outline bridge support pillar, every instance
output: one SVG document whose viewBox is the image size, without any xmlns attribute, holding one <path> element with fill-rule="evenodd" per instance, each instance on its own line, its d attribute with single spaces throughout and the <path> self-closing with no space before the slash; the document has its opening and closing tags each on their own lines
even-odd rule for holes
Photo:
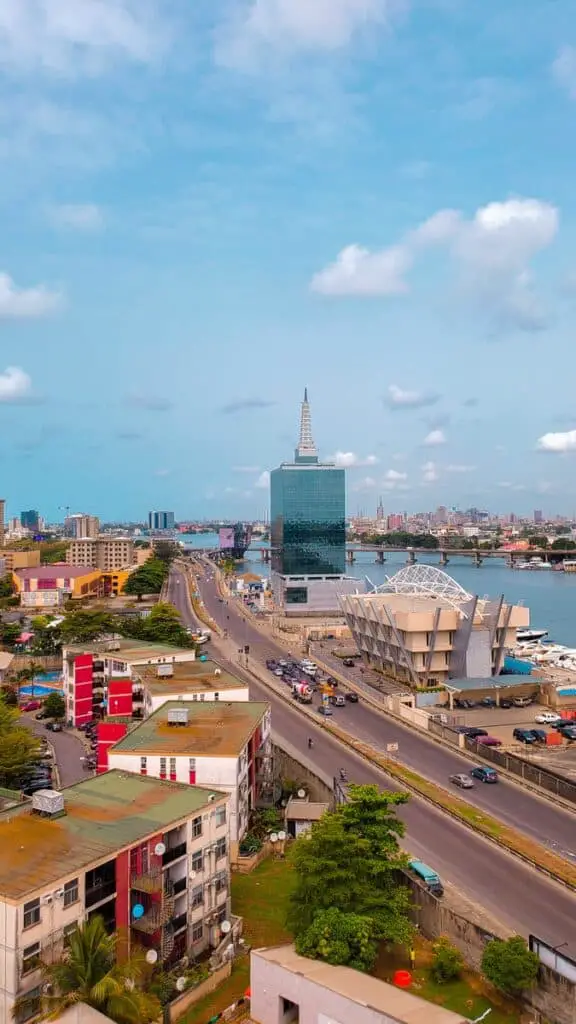
<svg viewBox="0 0 576 1024">
<path fill-rule="evenodd" d="M 481 567 L 483 560 L 479 551 L 476 551 L 475 554 L 474 563 L 475 567 Z"/>
<path fill-rule="evenodd" d="M 270 561 L 270 549 L 268 548 L 262 548 L 261 551 L 261 558 L 265 563 L 269 563 Z"/>
<path fill-rule="evenodd" d="M 408 565 L 411 565 L 416 564 L 417 561 L 416 556 L 413 550 L 409 550 L 408 552 L 407 559 L 406 561 Z"/>
<path fill-rule="evenodd" d="M 346 559 L 349 564 L 353 564 L 355 561 L 355 554 L 353 550 L 349 549 L 346 553 Z"/>
<path fill-rule="evenodd" d="M 375 562 L 379 564 L 384 564 L 385 560 L 384 551 L 380 549 L 377 553 Z"/>
<path fill-rule="evenodd" d="M 449 561 L 448 557 L 447 556 L 446 551 L 442 550 L 440 552 L 440 566 L 444 566 L 448 565 Z"/>
</svg>

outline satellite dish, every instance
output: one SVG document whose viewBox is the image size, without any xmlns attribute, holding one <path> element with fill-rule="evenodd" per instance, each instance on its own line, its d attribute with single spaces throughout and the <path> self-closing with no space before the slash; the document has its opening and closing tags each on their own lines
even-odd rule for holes
<svg viewBox="0 0 576 1024">
<path fill-rule="evenodd" d="M 176 989 L 180 992 L 183 992 L 186 987 L 187 981 L 183 975 L 177 978 L 175 985 Z"/>
<path fill-rule="evenodd" d="M 273 832 L 270 836 L 270 840 L 272 843 L 276 843 L 278 841 L 278 837 L 279 838 L 277 833 Z"/>
<path fill-rule="evenodd" d="M 160 842 L 155 845 L 154 852 L 157 856 L 163 856 L 166 852 L 166 845 L 162 842 Z"/>
<path fill-rule="evenodd" d="M 297 794 L 298 798 L 303 799 L 306 795 L 306 791 L 302 788 L 298 790 Z"/>
<path fill-rule="evenodd" d="M 221 922 L 221 931 L 225 934 L 229 933 L 231 929 L 231 925 L 230 921 L 226 920 L 225 920 Z"/>
<path fill-rule="evenodd" d="M 158 959 L 158 954 L 155 949 L 151 949 L 147 951 L 145 958 L 147 963 L 152 964 L 156 963 Z"/>
<path fill-rule="evenodd" d="M 192 870 L 189 875 L 190 880 L 194 880 L 196 878 L 197 872 L 194 870 Z"/>
<path fill-rule="evenodd" d="M 286 834 L 283 830 L 278 833 L 278 838 L 280 841 L 284 841 L 286 838 Z"/>
<path fill-rule="evenodd" d="M 145 911 L 142 904 L 135 904 L 132 909 L 132 915 L 133 919 L 137 920 L 143 917 Z"/>
</svg>

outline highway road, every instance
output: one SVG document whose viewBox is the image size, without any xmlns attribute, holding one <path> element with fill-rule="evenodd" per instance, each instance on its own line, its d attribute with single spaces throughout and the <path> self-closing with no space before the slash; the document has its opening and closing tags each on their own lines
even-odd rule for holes
<svg viewBox="0 0 576 1024">
<path fill-rule="evenodd" d="M 525 935 L 533 933 L 554 946 L 565 942 L 564 949 L 576 958 L 576 900 L 567 890 L 534 871 L 421 800 L 414 798 L 400 812 L 408 829 L 404 844 L 410 853 L 422 858 L 469 897 L 509 927 Z M 332 776 L 345 767 L 351 780 L 360 783 L 374 783 L 393 790 L 398 788 L 380 772 L 358 758 L 318 727 L 314 731 L 314 747 L 309 751 L 307 741 L 313 727 L 304 716 L 287 704 L 272 690 L 246 676 L 238 664 L 228 663 L 230 670 L 247 678 L 252 699 L 268 700 L 272 707 L 272 727 L 277 736 L 304 752 L 307 761 L 312 763 L 325 775 Z M 213 619 L 223 625 L 238 642 L 250 644 L 251 656 L 257 651 L 257 658 L 269 656 L 275 648 L 233 609 L 232 604 L 224 606 L 218 601 L 213 582 L 205 579 L 200 583 L 203 600 Z M 183 575 L 173 570 L 168 590 L 168 598 L 181 613 L 185 623 L 195 624 Z M 345 728 L 358 710 L 375 730 L 387 724 L 378 715 L 359 705 L 349 709 L 347 718 L 338 718 Z M 432 758 L 436 748 L 424 741 L 425 755 Z M 535 799 L 533 813 L 539 813 L 541 803 Z M 522 795 L 510 787 L 514 796 Z M 226 661 L 218 655 L 218 662 Z"/>
</svg>

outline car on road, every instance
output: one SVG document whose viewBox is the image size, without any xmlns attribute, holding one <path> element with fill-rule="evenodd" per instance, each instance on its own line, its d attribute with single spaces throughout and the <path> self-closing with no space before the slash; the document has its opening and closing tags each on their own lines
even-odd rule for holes
<svg viewBox="0 0 576 1024">
<path fill-rule="evenodd" d="M 467 726 L 463 726 L 462 729 L 463 733 L 470 738 L 477 739 L 488 736 L 488 731 L 481 727 Z"/>
<path fill-rule="evenodd" d="M 484 766 L 476 766 L 470 770 L 470 775 L 474 778 L 484 783 L 491 784 L 498 782 L 498 774 L 494 769 Z"/>
<path fill-rule="evenodd" d="M 460 773 L 449 776 L 450 783 L 460 788 L 467 789 L 473 788 L 474 784 L 472 780 L 468 774 Z"/>
<path fill-rule="evenodd" d="M 346 667 L 355 667 L 355 663 L 354 659 L 350 658 L 347 658 L 343 659 L 343 665 Z"/>
<path fill-rule="evenodd" d="M 535 722 L 542 724 L 548 724 L 552 725 L 558 722 L 562 721 L 561 716 L 555 712 L 549 711 L 539 712 L 535 717 Z"/>
<path fill-rule="evenodd" d="M 41 709 L 42 705 L 41 701 L 37 700 L 30 700 L 23 705 L 21 709 L 22 711 L 27 713 Z"/>
<path fill-rule="evenodd" d="M 35 720 L 43 720 L 50 717 L 45 710 L 42 710 L 35 714 Z"/>
<path fill-rule="evenodd" d="M 327 705 L 321 705 L 315 710 L 321 715 L 325 717 L 332 716 L 333 714 L 332 708 Z"/>
<path fill-rule="evenodd" d="M 282 677 L 285 673 L 284 669 L 280 667 L 274 669 L 274 675 L 278 677 Z"/>
<path fill-rule="evenodd" d="M 62 724 L 58 722 L 47 722 L 45 728 L 50 731 L 55 732 L 62 732 L 63 730 Z"/>
<path fill-rule="evenodd" d="M 502 740 L 497 737 L 489 735 L 478 736 L 478 743 L 483 745 L 497 747 L 502 746 Z"/>
<path fill-rule="evenodd" d="M 337 707 L 341 707 L 345 706 L 346 701 L 345 700 L 345 696 L 342 694 L 335 694 L 330 698 L 332 705 Z"/>
<path fill-rule="evenodd" d="M 272 659 L 267 659 L 266 662 L 266 666 L 269 670 L 273 671 L 277 668 L 277 664 L 276 660 Z"/>
<path fill-rule="evenodd" d="M 348 691 L 345 695 L 346 700 L 351 703 L 358 703 L 359 699 L 358 694 L 352 691 Z"/>
</svg>

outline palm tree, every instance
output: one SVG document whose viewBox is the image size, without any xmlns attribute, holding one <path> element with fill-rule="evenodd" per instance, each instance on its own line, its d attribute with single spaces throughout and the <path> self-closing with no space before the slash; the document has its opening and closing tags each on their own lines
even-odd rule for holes
<svg viewBox="0 0 576 1024">
<path fill-rule="evenodd" d="M 119 936 L 107 934 L 102 918 L 94 916 L 75 931 L 69 941 L 69 946 L 60 961 L 42 966 L 44 984 L 38 1014 L 38 998 L 24 995 L 16 1000 L 12 1012 L 14 1018 L 32 1011 L 39 1021 L 57 1020 L 69 1007 L 84 1002 L 120 1024 L 148 1024 L 161 1016 L 161 1006 L 158 1000 L 142 988 L 147 966 L 144 956 L 139 952 L 122 962 L 117 962 Z"/>
<path fill-rule="evenodd" d="M 36 677 L 45 675 L 45 668 L 39 663 L 31 660 L 27 667 L 20 669 L 12 676 L 12 680 L 16 685 L 18 700 L 20 697 L 20 691 L 22 686 L 33 682 Z"/>
</svg>

